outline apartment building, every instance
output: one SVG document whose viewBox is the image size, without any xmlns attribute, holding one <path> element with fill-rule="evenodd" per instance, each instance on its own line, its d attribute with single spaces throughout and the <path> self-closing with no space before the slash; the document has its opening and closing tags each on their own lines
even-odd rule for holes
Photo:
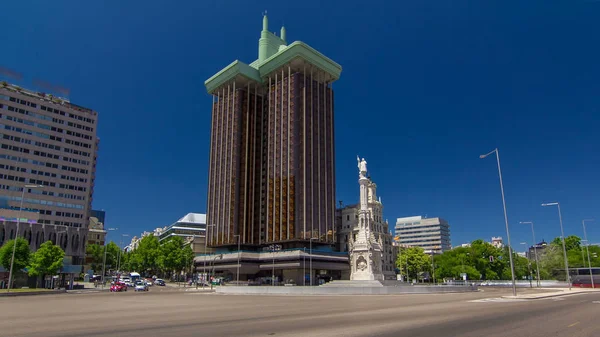
<svg viewBox="0 0 600 337">
<path fill-rule="evenodd" d="M 99 141 L 97 134 L 98 113 L 92 110 L 72 103 L 68 100 L 47 94 L 24 89 L 2 81 L 0 90 L 0 208 L 10 210 L 21 210 L 38 214 L 29 229 L 22 225 L 17 234 L 16 226 L 7 219 L 5 223 L 0 224 L 0 233 L 9 233 L 8 240 L 16 235 L 23 236 L 31 232 L 41 237 L 40 243 L 48 240 L 53 233 L 59 233 L 58 243 L 66 250 L 68 258 L 72 258 L 72 264 L 81 266 L 84 262 L 85 248 L 94 188 L 95 174 Z"/>
</svg>

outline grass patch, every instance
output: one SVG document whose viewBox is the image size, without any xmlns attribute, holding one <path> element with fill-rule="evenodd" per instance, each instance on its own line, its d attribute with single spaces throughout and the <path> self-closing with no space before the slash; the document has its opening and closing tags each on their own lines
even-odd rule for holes
<svg viewBox="0 0 600 337">
<path fill-rule="evenodd" d="M 10 292 L 12 293 L 14 292 L 15 293 L 22 292 L 20 293 L 27 292 L 44 292 L 53 291 L 52 289 L 36 288 L 23 289 L 17 288 L 19 289 L 11 289 Z M 8 289 L 0 289 L 0 293 L 7 293 L 8 291 Z"/>
</svg>

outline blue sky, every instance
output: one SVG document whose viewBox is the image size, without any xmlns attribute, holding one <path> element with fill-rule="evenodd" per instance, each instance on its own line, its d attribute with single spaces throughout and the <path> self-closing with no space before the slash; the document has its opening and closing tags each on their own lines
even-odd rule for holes
<svg viewBox="0 0 600 337">
<path fill-rule="evenodd" d="M 268 10 L 271 31 L 277 31 L 284 23 L 289 41 L 302 40 L 344 66 L 341 78 L 335 85 L 337 199 L 350 204 L 358 200 L 356 154 L 365 157 L 384 203 L 384 215 L 393 226 L 397 217 L 416 215 L 440 216 L 450 221 L 453 245 L 491 236 L 506 236 L 495 159 L 480 160 L 477 155 L 500 148 L 513 245 L 519 250 L 519 242 L 531 242 L 530 228 L 517 222 L 535 220 L 537 239 L 550 239 L 559 235 L 557 210 L 539 207 L 541 202 L 559 200 L 562 206 L 566 234 L 581 235 L 581 219 L 595 216 L 599 221 L 588 224 L 590 241 L 600 242 L 599 174 L 600 118 L 600 2 L 591 0 L 509 1 L 428 0 L 422 1 L 260 1 L 260 6 L 253 1 L 20 1 L 5 2 L 0 13 L 1 66 L 22 73 L 22 81 L 7 79 L 30 89 L 34 77 L 69 88 L 71 101 L 99 111 L 100 152 L 93 207 L 107 211 L 107 225 L 132 235 L 171 223 L 189 212 L 205 212 L 211 100 L 202 83 L 235 58 L 248 63 L 256 59 L 262 12 Z"/>
</svg>

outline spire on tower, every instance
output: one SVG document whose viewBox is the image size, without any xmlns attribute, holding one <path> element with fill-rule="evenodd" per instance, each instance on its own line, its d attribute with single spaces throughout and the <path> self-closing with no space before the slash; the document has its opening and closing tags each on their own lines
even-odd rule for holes
<svg viewBox="0 0 600 337">
<path fill-rule="evenodd" d="M 280 37 L 285 43 L 286 41 L 286 31 L 285 26 L 282 26 L 281 29 L 280 33 Z"/>
<path fill-rule="evenodd" d="M 268 31 L 268 22 L 267 11 L 265 10 L 263 14 L 263 31 Z"/>
</svg>

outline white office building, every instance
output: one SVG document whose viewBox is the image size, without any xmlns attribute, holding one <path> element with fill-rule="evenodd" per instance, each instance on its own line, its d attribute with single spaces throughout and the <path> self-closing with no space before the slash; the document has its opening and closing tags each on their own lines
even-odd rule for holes
<svg viewBox="0 0 600 337">
<path fill-rule="evenodd" d="M 395 229 L 395 234 L 398 239 L 398 244 L 413 247 L 420 247 L 424 249 L 426 253 L 430 254 L 432 253 L 439 254 L 451 249 L 450 232 L 449 225 L 447 221 L 441 218 L 424 218 L 421 216 L 410 216 L 412 217 L 397 218 Z"/>
</svg>

